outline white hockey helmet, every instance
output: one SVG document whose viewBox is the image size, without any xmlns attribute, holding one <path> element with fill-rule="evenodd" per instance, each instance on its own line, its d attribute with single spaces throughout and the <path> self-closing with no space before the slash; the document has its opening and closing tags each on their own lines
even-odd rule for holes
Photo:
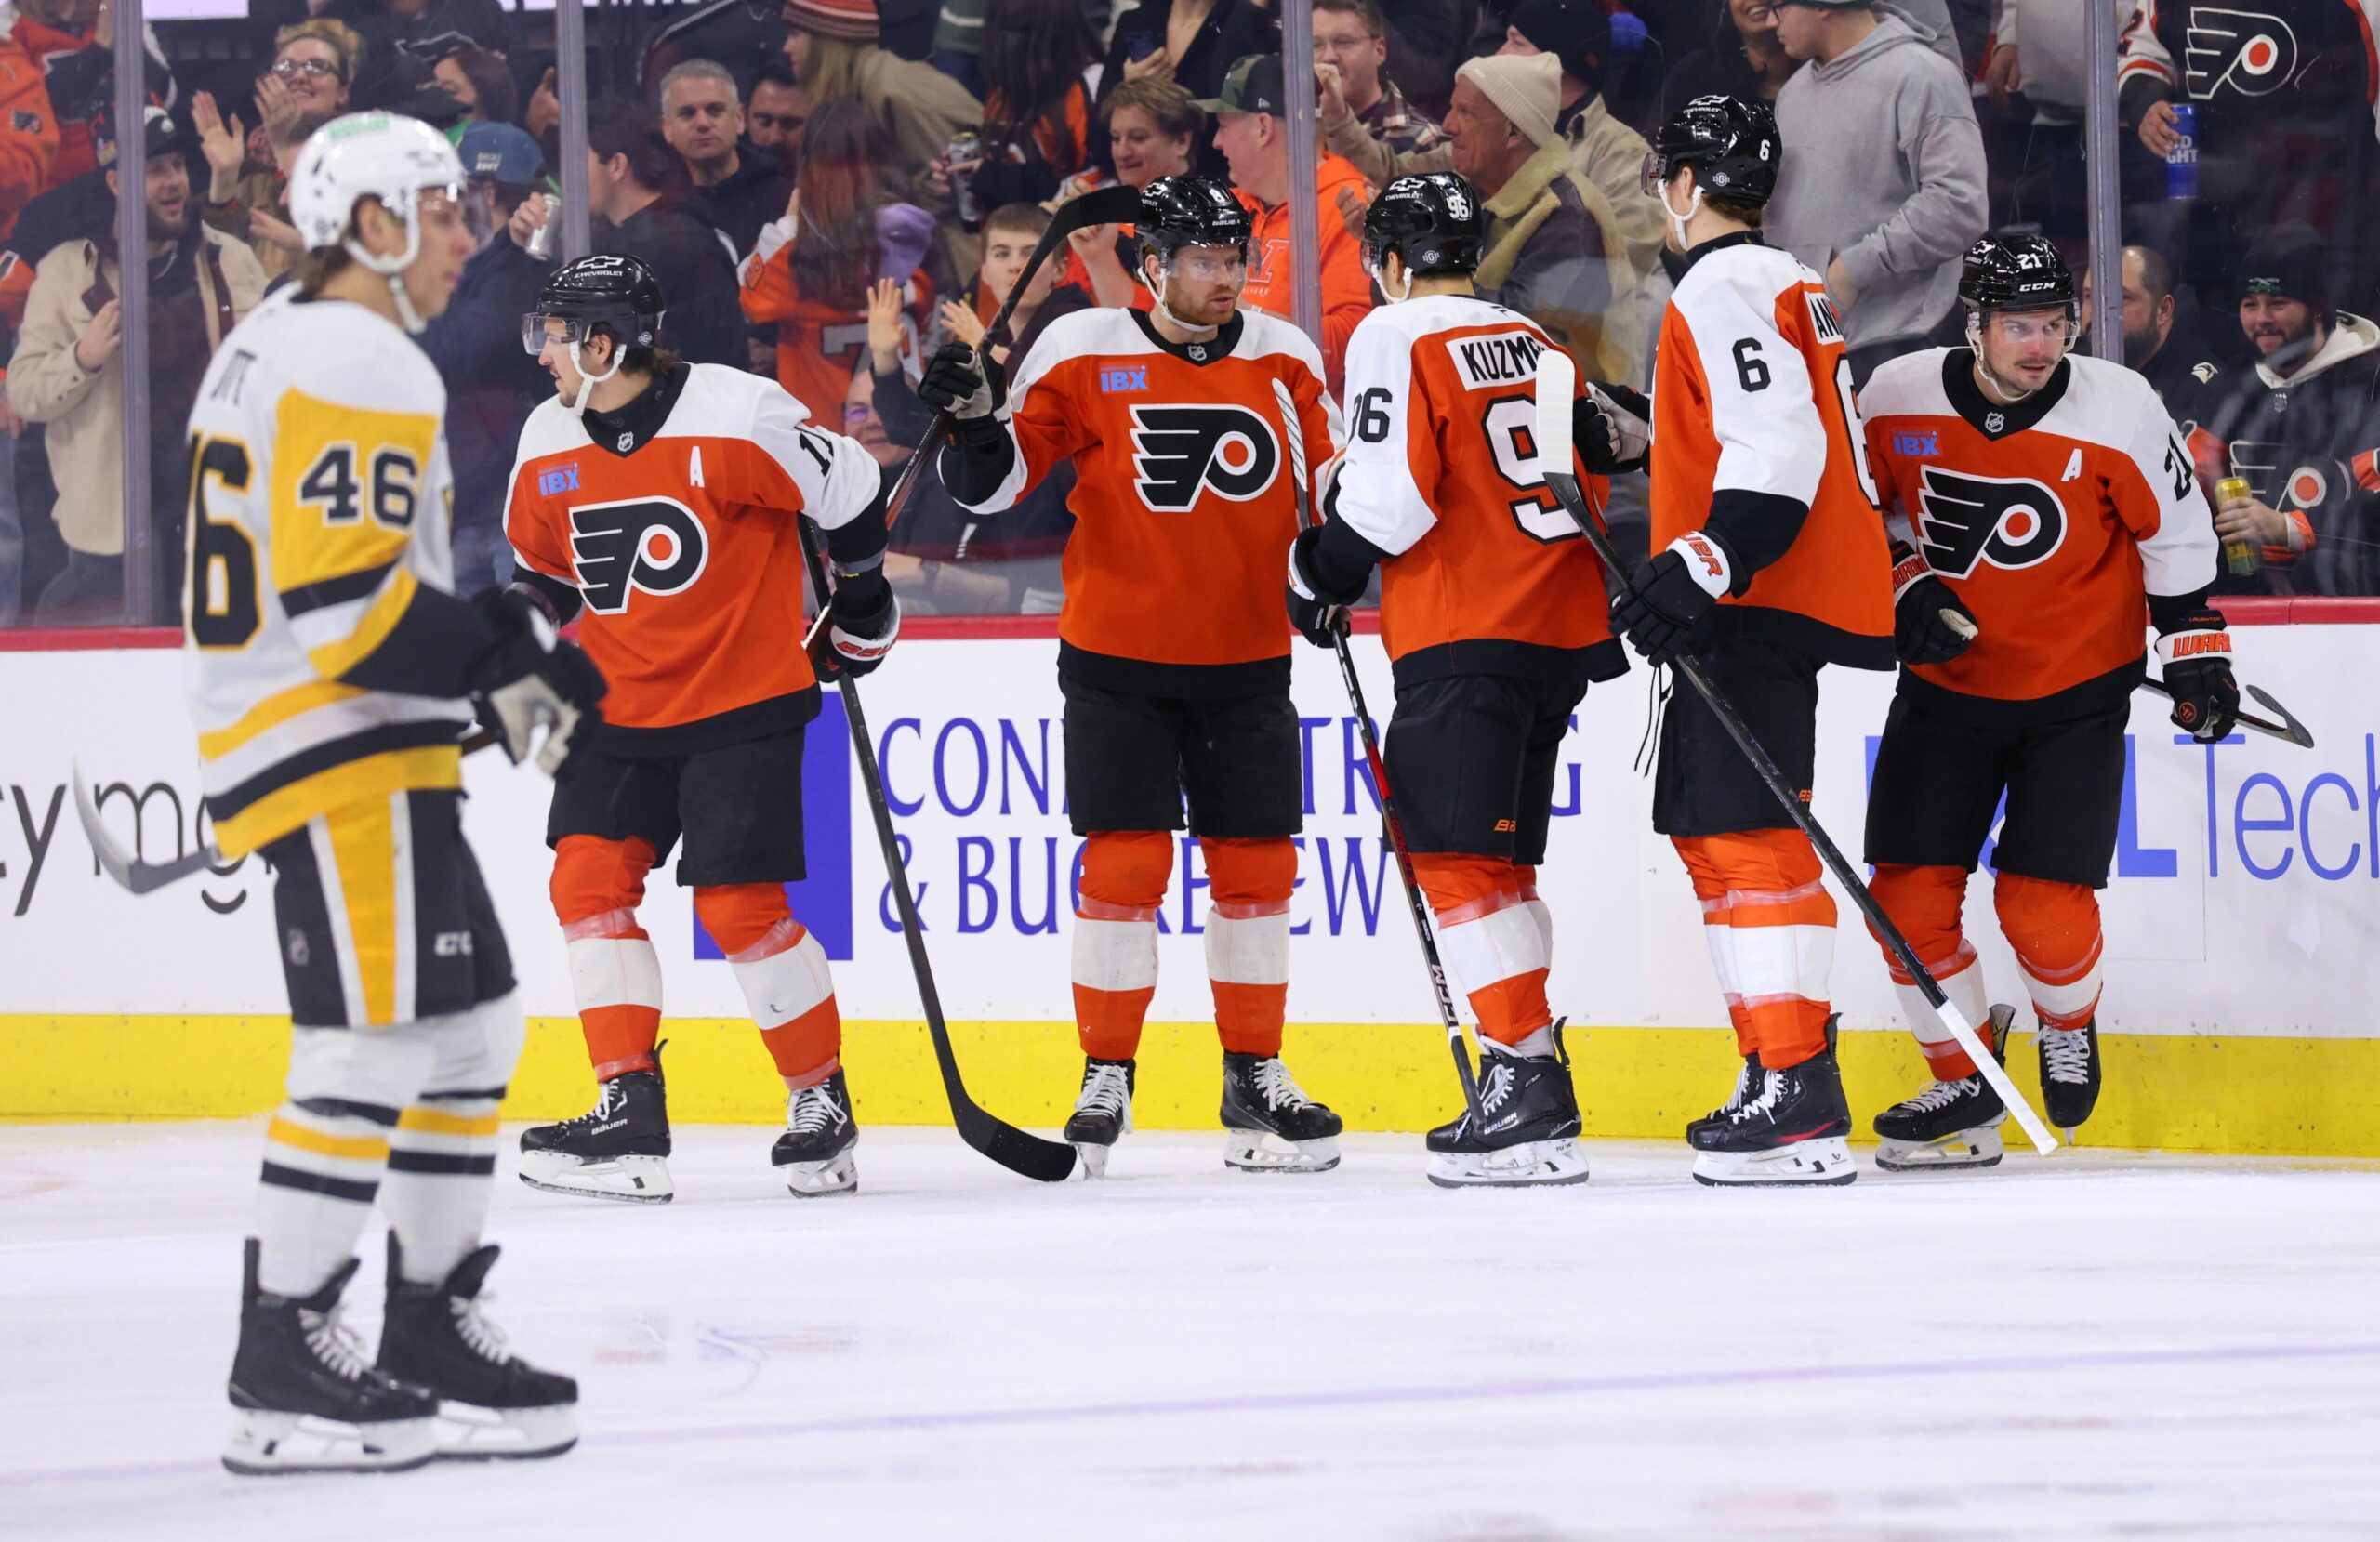
<svg viewBox="0 0 2380 1542">
<path fill-rule="evenodd" d="M 466 179 L 457 153 L 443 135 L 422 121 L 383 111 L 347 114 L 326 125 L 308 139 L 290 178 L 291 217 L 309 252 L 339 246 L 364 268 L 389 278 L 408 331 L 421 328 L 398 279 L 420 252 L 419 201 L 424 192 L 441 191 L 459 200 Z M 376 257 L 351 236 L 351 222 L 357 203 L 373 197 L 404 224 L 407 244 L 401 254 Z"/>
</svg>

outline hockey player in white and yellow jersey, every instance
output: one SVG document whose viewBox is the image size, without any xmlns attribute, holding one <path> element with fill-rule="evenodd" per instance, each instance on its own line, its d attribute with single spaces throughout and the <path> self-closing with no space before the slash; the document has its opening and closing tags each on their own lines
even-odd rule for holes
<svg viewBox="0 0 2380 1542">
<path fill-rule="evenodd" d="M 224 1464 L 239 1473 L 408 1468 L 436 1457 L 552 1456 L 575 1442 L 575 1383 L 508 1356 L 476 1301 L 497 1250 L 480 1242 L 493 1176 L 498 1106 L 524 1035 L 505 942 L 459 822 L 459 738 L 477 711 L 513 757 L 558 766 L 603 683 L 592 666 L 513 598 L 467 604 L 451 594 L 450 490 L 441 378 L 409 335 L 444 306 L 471 246 L 458 205 L 462 169 L 443 138 L 416 120 L 370 112 L 338 119 L 311 138 L 291 179 L 292 215 L 310 249 L 295 282 L 230 332 L 210 365 L 191 420 L 192 479 L 186 660 L 208 810 L 226 856 L 262 852 L 275 872 L 275 918 L 295 1025 L 286 1099 L 270 1123 L 230 1396 L 237 1413 Z M 386 1318 L 377 1365 L 339 1325 L 340 1298 L 375 1199 L 389 1218 Z"/>
</svg>

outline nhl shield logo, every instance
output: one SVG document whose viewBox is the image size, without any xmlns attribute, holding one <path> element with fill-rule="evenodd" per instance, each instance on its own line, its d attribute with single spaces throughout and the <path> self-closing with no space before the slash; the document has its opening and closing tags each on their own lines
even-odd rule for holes
<svg viewBox="0 0 2380 1542">
<path fill-rule="evenodd" d="M 1996 435 L 2003 430 L 2006 421 L 2003 414 L 1995 411 L 1987 415 L 1984 423 L 1986 433 Z"/>
</svg>

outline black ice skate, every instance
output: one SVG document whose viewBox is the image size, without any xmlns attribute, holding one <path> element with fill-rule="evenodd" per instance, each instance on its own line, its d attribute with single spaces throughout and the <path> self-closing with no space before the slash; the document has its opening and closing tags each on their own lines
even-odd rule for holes
<svg viewBox="0 0 2380 1542">
<path fill-rule="evenodd" d="M 1432 1130 L 1424 1140 L 1430 1161 L 1427 1176 L 1432 1183 L 1444 1188 L 1566 1185 L 1587 1180 L 1588 1165 L 1575 1148 L 1581 1127 L 1559 1023 L 1553 1029 L 1556 1054 L 1551 1057 L 1524 1057 L 1483 1037 L 1478 1094 L 1484 1122 L 1475 1122 L 1468 1109 L 1453 1122 Z"/>
<path fill-rule="evenodd" d="M 1225 1166 L 1250 1172 L 1319 1172 L 1333 1169 L 1341 1160 L 1335 1139 L 1344 1127 L 1341 1116 L 1306 1096 L 1278 1057 L 1224 1052 L 1221 1120 L 1226 1130 Z"/>
<path fill-rule="evenodd" d="M 1979 1073 L 1957 1081 L 1934 1080 L 1913 1096 L 1875 1116 L 1872 1129 L 1882 1140 L 1874 1161 L 1881 1171 L 1904 1172 L 1991 1167 L 2001 1161 L 2004 1149 L 1997 1127 L 2007 1116 L 2006 1107 Z M 1996 1004 L 1980 1035 L 1996 1058 L 2004 1061 L 2006 1037 L 2015 1008 Z"/>
<path fill-rule="evenodd" d="M 1725 1119 L 1756 1096 L 1762 1084 L 1762 1071 L 1757 1051 L 1745 1057 L 1734 1089 L 1726 1102 L 1708 1114 L 1690 1121 L 1686 1127 L 1686 1136 L 1690 1141 L 1698 1130 Z"/>
<path fill-rule="evenodd" d="M 2095 1017 L 2076 1029 L 2058 1029 L 2041 1023 L 2036 1035 L 2045 1116 L 2050 1124 L 2060 1128 L 2071 1145 L 2074 1129 L 2088 1120 L 2094 1111 L 2101 1084 L 2101 1066 Z"/>
<path fill-rule="evenodd" d="M 1844 1140 L 1851 1127 L 1836 1061 L 1834 1019 L 1829 1019 L 1825 1048 L 1819 1055 L 1785 1070 L 1763 1067 L 1757 1095 L 1722 1119 L 1702 1127 L 1688 1138 L 1697 1156 L 1692 1174 L 1699 1182 L 1714 1186 L 1849 1184 L 1858 1177 Z"/>
<path fill-rule="evenodd" d="M 402 1246 L 393 1232 L 388 1237 L 387 1298 L 377 1367 L 383 1374 L 412 1386 L 428 1389 L 440 1399 L 437 1455 L 445 1459 L 535 1458 L 560 1455 L 575 1443 L 576 1382 L 567 1377 L 537 1369 L 506 1352 L 504 1336 L 483 1315 L 479 1297 L 500 1249 L 484 1245 L 466 1257 L 441 1283 L 408 1283 L 402 1274 Z"/>
<path fill-rule="evenodd" d="M 771 1163 L 783 1170 L 789 1191 L 799 1197 L 816 1197 L 856 1191 L 855 1164 L 852 1153 L 859 1139 L 841 1067 L 826 1080 L 792 1093 L 787 1105 L 787 1128 L 776 1140 L 771 1154 Z"/>
<path fill-rule="evenodd" d="M 228 1470 L 245 1475 L 336 1471 L 390 1471 L 419 1467 L 437 1456 L 434 1394 L 394 1380 L 372 1365 L 339 1318 L 341 1293 L 359 1265 L 350 1259 L 313 1295 L 300 1298 L 268 1294 L 258 1286 L 259 1243 L 252 1237 L 245 1245 L 240 1336 L 227 1391 L 235 1413 L 232 1433 L 220 1457 Z"/>
<path fill-rule="evenodd" d="M 628 1072 L 601 1084 L 598 1104 L 588 1113 L 561 1123 L 532 1127 L 522 1134 L 520 1179 L 531 1187 L 552 1192 L 639 1203 L 666 1203 L 675 1195 L 666 1160 L 671 1149 L 663 1079 L 657 1062 L 653 1072 Z"/>
<path fill-rule="evenodd" d="M 1121 1135 L 1132 1129 L 1131 1100 L 1135 1084 L 1136 1063 L 1132 1059 L 1114 1060 L 1088 1057 L 1075 1109 L 1062 1134 L 1077 1149 L 1086 1178 L 1103 1178 L 1110 1153 Z"/>
</svg>

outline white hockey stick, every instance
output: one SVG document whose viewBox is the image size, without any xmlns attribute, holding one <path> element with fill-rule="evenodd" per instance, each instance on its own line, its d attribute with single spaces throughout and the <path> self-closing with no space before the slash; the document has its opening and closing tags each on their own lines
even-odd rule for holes
<svg viewBox="0 0 2380 1542">
<path fill-rule="evenodd" d="M 2047 1125 L 2024 1099 L 1996 1058 L 1954 1007 L 1899 929 L 1792 787 L 1733 705 L 1725 697 L 1691 651 L 1680 651 L 1673 666 L 1703 698 L 1763 780 L 1888 948 L 1912 978 L 1940 1021 L 2043 1155 L 2059 1148 Z M 1585 503 L 1578 479 L 1570 470 L 1577 371 L 1573 361 L 1558 348 L 1546 349 L 1538 362 L 1535 429 L 1541 475 L 1603 561 L 1607 584 L 1620 590 L 1628 586 L 1618 554 Z"/>
</svg>

